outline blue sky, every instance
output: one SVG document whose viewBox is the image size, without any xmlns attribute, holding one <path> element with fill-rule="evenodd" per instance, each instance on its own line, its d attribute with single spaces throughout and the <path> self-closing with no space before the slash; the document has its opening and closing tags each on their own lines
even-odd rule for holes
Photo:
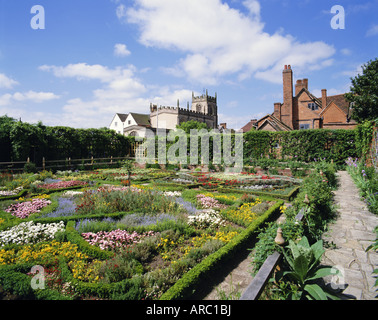
<svg viewBox="0 0 378 320">
<path fill-rule="evenodd" d="M 47 125 L 60 125 L 85 128 L 108 126 L 114 114 L 133 112 L 148 113 L 150 103 L 173 106 L 180 100 L 180 105 L 184 107 L 191 98 L 191 93 L 202 94 L 206 88 L 211 96 L 217 91 L 219 122 L 226 122 L 229 127 L 238 129 L 250 120 L 272 112 L 274 102 L 282 102 L 282 70 L 285 64 L 291 64 L 295 79 L 309 78 L 309 91 L 318 96 L 324 87 L 329 95 L 349 92 L 350 76 L 355 76 L 361 69 L 361 65 L 378 56 L 378 0 L 347 1 L 311 0 L 120 0 L 37 0 L 0 0 L 0 113 L 32 123 L 40 121 Z M 345 29 L 332 29 L 331 24 L 333 5 L 341 5 L 345 12 Z M 44 7 L 45 29 L 33 29 L 30 22 L 37 13 L 30 13 L 34 4 Z"/>
</svg>

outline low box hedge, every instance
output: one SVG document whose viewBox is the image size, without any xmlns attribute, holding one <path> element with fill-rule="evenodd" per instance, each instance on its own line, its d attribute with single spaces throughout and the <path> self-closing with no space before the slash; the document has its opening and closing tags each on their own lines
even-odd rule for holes
<svg viewBox="0 0 378 320">
<path fill-rule="evenodd" d="M 241 248 L 249 241 L 258 229 L 261 226 L 276 214 L 278 214 L 280 208 L 285 202 L 279 199 L 276 204 L 269 209 L 248 226 L 242 233 L 234 238 L 227 244 L 214 253 L 210 255 L 190 270 L 169 289 L 161 296 L 160 300 L 175 300 L 188 298 L 192 295 L 195 288 L 200 282 L 209 277 L 212 272 L 223 263 L 227 262 Z"/>
<path fill-rule="evenodd" d="M 26 193 L 27 195 L 28 190 L 26 189 L 22 189 L 24 190 L 21 190 L 18 194 L 9 196 L 0 196 L 0 201 L 8 200 L 12 200 L 17 199 L 24 196 Z"/>
<path fill-rule="evenodd" d="M 297 193 L 301 187 L 300 186 L 296 186 L 288 193 L 286 194 L 282 194 L 267 192 L 251 190 L 243 190 L 235 188 L 218 188 L 218 192 L 227 193 L 233 192 L 238 193 L 242 193 L 253 194 L 259 196 L 267 196 L 284 200 L 291 200 Z"/>
</svg>

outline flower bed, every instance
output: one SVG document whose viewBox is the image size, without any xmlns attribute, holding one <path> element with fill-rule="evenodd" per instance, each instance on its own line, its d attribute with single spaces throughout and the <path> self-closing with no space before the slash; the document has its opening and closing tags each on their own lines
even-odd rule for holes
<svg viewBox="0 0 378 320">
<path fill-rule="evenodd" d="M 46 224 L 36 223 L 32 221 L 27 222 L 23 222 L 7 230 L 0 232 L 0 246 L 4 246 L 10 244 L 27 244 L 36 243 L 44 241 L 52 240 L 57 232 L 64 231 L 65 227 L 64 222 Z"/>
<path fill-rule="evenodd" d="M 88 232 L 90 233 L 82 233 L 83 238 L 90 244 L 99 246 L 100 249 L 105 250 L 112 249 L 116 249 L 129 246 L 133 244 L 138 243 L 146 237 L 156 234 L 152 231 L 141 234 L 134 232 L 130 233 L 124 230 L 117 229 L 109 232 L 103 231 L 96 233 Z"/>
<path fill-rule="evenodd" d="M 226 222 L 219 213 L 218 214 L 215 210 L 209 209 L 207 210 L 203 210 L 199 213 L 195 215 L 192 215 L 188 216 L 188 223 L 190 226 L 194 226 L 200 229 L 205 229 L 211 227 L 216 227 L 223 226 L 227 223 Z"/>
<path fill-rule="evenodd" d="M 89 186 L 83 191 L 65 191 L 55 192 L 57 186 L 67 186 L 64 181 L 51 183 L 54 193 L 47 192 L 51 198 L 39 197 L 29 201 L 50 201 L 51 207 L 24 224 L 15 219 L 6 221 L 0 235 L 5 247 L 0 250 L 0 286 L 25 298 L 25 294 L 16 283 L 22 279 L 30 284 L 30 268 L 27 264 L 38 264 L 43 266 L 48 276 L 61 281 L 62 285 L 58 285 L 56 281 L 46 281 L 50 293 L 44 296 L 37 292 L 28 289 L 27 294 L 33 297 L 51 298 L 50 292 L 68 298 L 81 299 L 91 297 L 110 299 L 158 299 L 164 295 L 191 271 L 201 269 L 200 275 L 205 269 L 203 264 L 214 266 L 239 247 L 251 234 L 249 227 L 253 224 L 256 228 L 279 208 L 268 209 L 275 206 L 275 202 L 270 202 L 244 199 L 245 204 L 239 204 L 241 196 L 196 190 L 185 188 L 178 192 L 171 189 L 156 188 L 154 184 L 137 187 L 128 187 L 116 185 L 105 185 L 101 182 L 102 187 Z M 247 219 L 247 207 L 256 209 L 261 203 L 266 205 L 262 211 L 251 211 Z M 13 203 L 14 208 L 28 201 Z M 222 181 L 209 179 L 219 185 Z M 63 230 L 63 222 L 58 222 L 63 220 L 67 227 Z M 74 178 L 82 178 L 78 173 Z M 262 212 L 269 211 L 265 216 Z"/>
<path fill-rule="evenodd" d="M 19 194 L 23 189 L 22 185 L 21 187 L 18 187 L 12 190 L 0 190 L 0 197 L 7 196 L 14 196 Z"/>
<path fill-rule="evenodd" d="M 206 196 L 202 194 L 199 194 L 195 197 L 197 197 L 197 201 L 201 207 L 206 209 L 211 208 L 223 209 L 227 206 L 220 203 L 219 202 L 219 201 L 212 197 Z"/>
<path fill-rule="evenodd" d="M 80 186 L 84 186 L 88 184 L 87 182 L 76 180 L 72 180 L 74 181 L 62 181 L 50 183 L 40 184 L 37 187 L 41 189 L 46 189 L 50 190 L 55 189 L 63 189 Z"/>
<path fill-rule="evenodd" d="M 13 204 L 6 209 L 5 212 L 11 213 L 12 215 L 22 219 L 28 218 L 30 215 L 35 213 L 40 212 L 41 209 L 51 204 L 51 200 L 41 199 L 36 198 L 29 201 L 27 201 Z"/>
</svg>

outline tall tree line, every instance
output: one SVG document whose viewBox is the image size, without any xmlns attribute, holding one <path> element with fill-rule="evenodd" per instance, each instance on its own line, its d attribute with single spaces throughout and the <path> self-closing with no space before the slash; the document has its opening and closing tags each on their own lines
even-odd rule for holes
<svg viewBox="0 0 378 320">
<path fill-rule="evenodd" d="M 106 128 L 94 129 L 77 129 L 69 127 L 57 126 L 46 126 L 39 122 L 36 124 L 32 124 L 16 120 L 6 115 L 0 118 L 0 162 L 19 161 L 24 161 L 28 158 L 33 162 L 40 166 L 43 156 L 47 160 L 59 160 L 68 158 L 77 159 L 90 158 L 92 155 L 94 158 L 111 157 L 120 157 L 127 156 L 130 152 L 132 143 L 134 138 L 121 135 L 112 130 Z"/>
</svg>

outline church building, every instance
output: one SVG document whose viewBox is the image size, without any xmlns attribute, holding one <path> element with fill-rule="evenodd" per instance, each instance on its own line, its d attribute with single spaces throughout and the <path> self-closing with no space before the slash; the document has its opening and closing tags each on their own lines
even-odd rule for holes
<svg viewBox="0 0 378 320">
<path fill-rule="evenodd" d="M 148 114 L 131 113 L 127 114 L 122 114 L 118 113 L 114 116 L 109 128 L 125 135 L 144 137 L 149 134 L 153 133 L 156 134 L 156 129 L 175 130 L 177 125 L 192 120 L 204 123 L 206 123 L 209 129 L 218 129 L 218 117 L 217 94 L 214 97 L 209 95 L 207 89 L 205 94 L 196 97 L 192 91 L 192 102 L 190 107 L 188 101 L 186 108 L 182 108 L 178 99 L 176 107 L 168 106 L 158 106 L 151 103 L 150 106 L 150 113 Z M 223 127 L 226 125 L 222 123 Z"/>
</svg>

